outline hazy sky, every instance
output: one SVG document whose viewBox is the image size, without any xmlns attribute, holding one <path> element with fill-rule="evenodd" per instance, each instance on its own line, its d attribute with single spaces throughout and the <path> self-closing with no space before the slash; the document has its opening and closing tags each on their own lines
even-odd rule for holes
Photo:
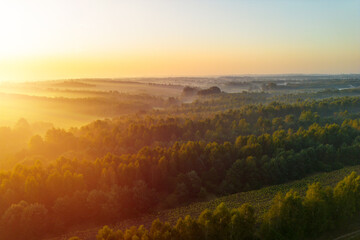
<svg viewBox="0 0 360 240">
<path fill-rule="evenodd" d="M 41 0 L 0 0 L 0 80 L 24 80 L 95 77 L 163 76 L 243 74 L 301 73 L 360 73 L 360 0 L 250 0 L 246 1 L 178 0 L 147 0 L 143 1 L 129 0 Z"/>
</svg>

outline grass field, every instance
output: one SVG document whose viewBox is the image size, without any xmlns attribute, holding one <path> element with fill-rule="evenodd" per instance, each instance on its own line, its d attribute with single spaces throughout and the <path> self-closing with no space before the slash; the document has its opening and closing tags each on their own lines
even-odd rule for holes
<svg viewBox="0 0 360 240">
<path fill-rule="evenodd" d="M 258 215 L 261 216 L 269 207 L 273 198 L 277 192 L 286 192 L 292 189 L 298 191 L 301 195 L 305 194 L 308 185 L 314 182 L 319 182 L 324 186 L 334 186 L 335 184 L 353 171 L 360 173 L 360 165 L 357 165 L 326 173 L 321 173 L 310 176 L 303 179 L 284 184 L 266 187 L 256 190 L 234 194 L 207 201 L 194 203 L 173 209 L 160 211 L 155 213 L 143 215 L 143 216 L 119 222 L 110 226 L 114 228 L 124 229 L 134 225 L 144 225 L 148 228 L 154 219 L 158 218 L 163 221 L 167 221 L 173 224 L 176 223 L 177 219 L 184 216 L 189 215 L 196 217 L 206 208 L 213 209 L 223 201 L 228 207 L 233 208 L 239 207 L 244 203 L 249 203 L 254 206 Z M 83 227 L 69 232 L 61 236 L 55 237 L 48 237 L 47 240 L 65 240 L 72 236 L 77 236 L 84 240 L 94 240 L 98 230 L 101 226 L 94 227 L 84 226 Z M 349 238 L 353 240 L 358 238 Z"/>
</svg>

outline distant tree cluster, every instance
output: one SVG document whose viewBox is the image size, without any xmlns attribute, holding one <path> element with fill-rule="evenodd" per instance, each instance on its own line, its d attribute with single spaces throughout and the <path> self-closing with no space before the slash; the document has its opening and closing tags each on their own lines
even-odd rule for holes
<svg viewBox="0 0 360 240">
<path fill-rule="evenodd" d="M 185 86 L 182 92 L 182 96 L 192 96 L 196 95 L 203 96 L 217 94 L 221 93 L 221 91 L 219 87 L 215 86 L 213 86 L 207 89 L 200 89 L 196 87 Z"/>
<path fill-rule="evenodd" d="M 220 88 L 216 86 L 213 86 L 207 89 L 204 89 L 197 92 L 198 95 L 208 95 L 217 94 L 221 93 L 221 92 Z"/>
<path fill-rule="evenodd" d="M 184 87 L 182 92 L 182 96 L 189 97 L 187 96 L 192 96 L 196 95 L 199 89 L 195 87 L 185 86 L 187 87 Z"/>
</svg>

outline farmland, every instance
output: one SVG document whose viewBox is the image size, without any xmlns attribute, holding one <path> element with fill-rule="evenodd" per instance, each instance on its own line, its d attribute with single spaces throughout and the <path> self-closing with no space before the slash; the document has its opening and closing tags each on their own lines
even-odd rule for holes
<svg viewBox="0 0 360 240">
<path fill-rule="evenodd" d="M 348 167 L 330 172 L 317 174 L 307 177 L 303 179 L 284 184 L 266 187 L 262 189 L 239 193 L 206 201 L 198 202 L 172 209 L 161 211 L 112 224 L 110 226 L 116 229 L 125 229 L 134 225 L 143 225 L 146 227 L 150 227 L 152 221 L 158 218 L 163 221 L 167 221 L 174 225 L 179 218 L 183 218 L 187 215 L 198 217 L 203 210 L 208 209 L 215 209 L 222 201 L 228 208 L 237 208 L 246 203 L 250 203 L 256 210 L 256 214 L 261 217 L 261 216 L 270 206 L 273 198 L 278 192 L 287 193 L 291 188 L 303 195 L 305 194 L 308 185 L 315 182 L 319 182 L 324 186 L 334 186 L 335 184 L 354 171 L 360 174 L 360 165 Z M 77 236 L 84 240 L 94 240 L 100 226 L 88 228 L 83 225 L 81 229 L 71 231 L 60 237 L 49 237 L 45 240 L 66 240 L 72 236 Z M 357 238 L 349 238 L 348 240 L 357 240 Z"/>
</svg>

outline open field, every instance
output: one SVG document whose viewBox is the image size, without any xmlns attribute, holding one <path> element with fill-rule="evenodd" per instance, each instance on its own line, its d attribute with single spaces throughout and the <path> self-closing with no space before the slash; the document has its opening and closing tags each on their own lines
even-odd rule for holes
<svg viewBox="0 0 360 240">
<path fill-rule="evenodd" d="M 80 126 L 95 120 L 113 117 L 118 117 L 127 114 L 135 114 L 139 112 L 149 111 L 155 108 L 163 108 L 168 97 L 176 97 L 180 96 L 182 90 L 182 86 L 178 86 L 159 84 L 151 84 L 125 81 L 93 80 L 79 81 L 52 81 L 21 83 L 4 83 L 0 85 L 0 105 L 1 113 L 0 126 L 13 126 L 20 118 L 24 118 L 31 122 L 51 122 L 57 127 L 66 128 Z"/>
</svg>

